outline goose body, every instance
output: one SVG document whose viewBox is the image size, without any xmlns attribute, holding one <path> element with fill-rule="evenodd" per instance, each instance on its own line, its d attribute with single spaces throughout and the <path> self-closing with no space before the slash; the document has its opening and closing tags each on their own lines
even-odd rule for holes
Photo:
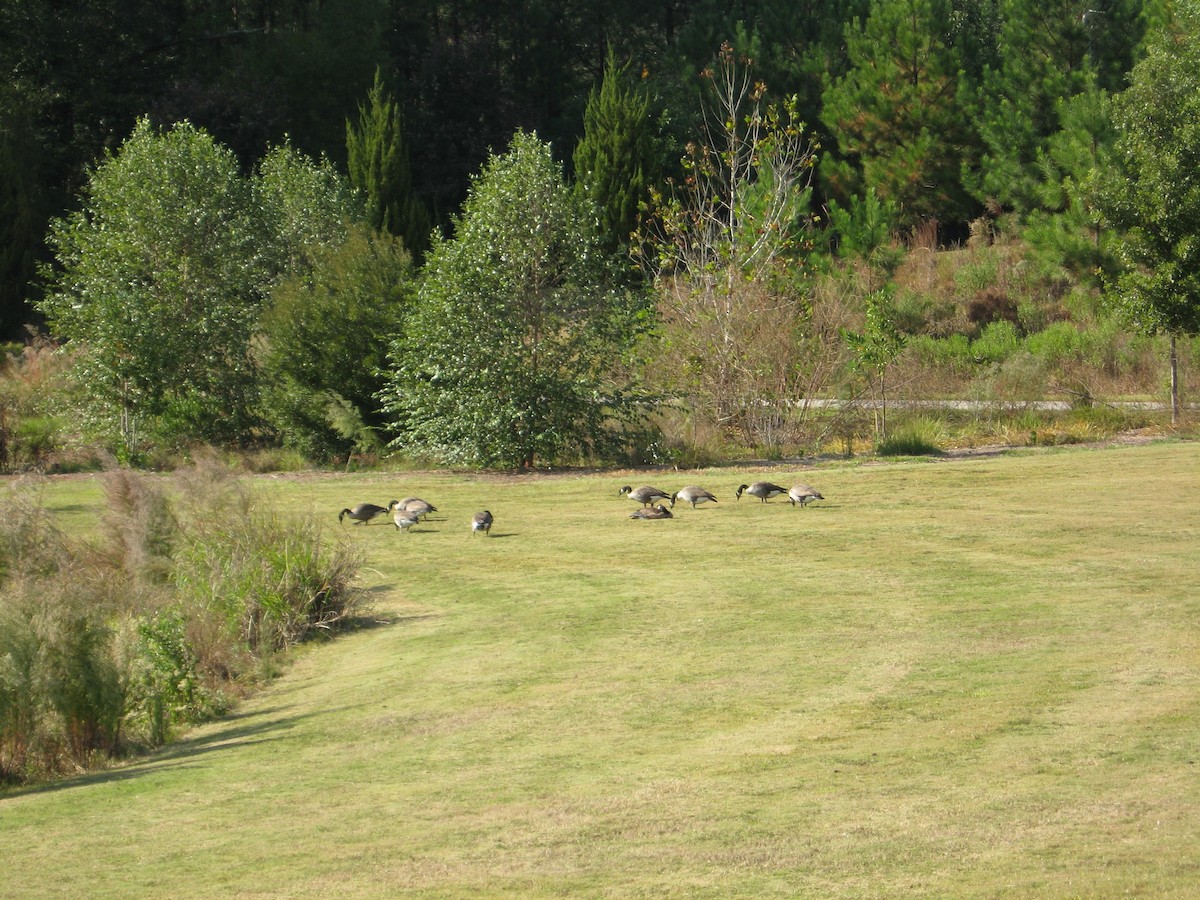
<svg viewBox="0 0 1200 900">
<path fill-rule="evenodd" d="M 653 487 L 647 485 L 634 488 L 627 486 L 622 487 L 619 493 L 648 507 L 656 500 L 668 500 L 674 505 L 672 495 Z"/>
<path fill-rule="evenodd" d="M 809 485 L 803 484 L 798 484 L 791 487 L 788 492 L 788 497 L 793 506 L 798 502 L 803 508 L 806 504 L 815 500 L 823 500 L 825 499 L 816 489 Z"/>
<path fill-rule="evenodd" d="M 416 518 L 427 517 L 429 513 L 437 511 L 437 507 L 420 498 L 414 497 L 410 497 L 397 501 L 393 501 L 391 508 L 406 511 L 415 515 Z"/>
<path fill-rule="evenodd" d="M 743 492 L 747 493 L 760 499 L 764 504 L 769 498 L 789 493 L 787 489 L 771 482 L 755 482 L 749 485 L 743 484 L 738 488 L 736 493 L 739 500 Z"/>
<path fill-rule="evenodd" d="M 712 494 L 699 486 L 691 485 L 681 488 L 672 498 L 672 507 L 677 499 L 689 503 L 694 510 L 699 503 L 710 502 L 717 502 L 717 498 Z"/>
<path fill-rule="evenodd" d="M 354 524 L 367 524 L 374 518 L 388 511 L 387 508 L 371 503 L 360 503 L 352 508 L 343 508 L 338 515 L 339 522 L 343 522 L 344 518 L 348 516 Z"/>
<path fill-rule="evenodd" d="M 493 522 L 493 515 L 487 510 L 475 513 L 472 519 L 472 535 L 476 532 L 481 531 L 486 534 L 490 534 L 490 528 Z"/>
<path fill-rule="evenodd" d="M 406 532 L 419 523 L 419 517 L 408 511 L 401 509 L 397 509 L 393 514 L 393 519 L 397 529 Z"/>
<path fill-rule="evenodd" d="M 654 506 L 646 507 L 637 510 L 630 515 L 630 519 L 637 519 L 652 520 L 673 518 L 673 513 L 661 503 Z"/>
</svg>

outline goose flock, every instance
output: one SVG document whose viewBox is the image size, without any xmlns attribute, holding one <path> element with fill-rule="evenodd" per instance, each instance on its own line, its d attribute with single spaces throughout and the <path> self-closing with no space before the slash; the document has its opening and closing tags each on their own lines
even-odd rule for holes
<svg viewBox="0 0 1200 900">
<path fill-rule="evenodd" d="M 688 485 L 671 494 L 649 485 L 634 488 L 626 485 L 618 493 L 644 505 L 632 514 L 629 518 L 652 520 L 673 518 L 672 510 L 678 500 L 689 503 L 693 509 L 705 502 L 718 502 L 711 492 L 697 485 Z M 742 484 L 736 489 L 736 499 L 740 500 L 744 493 L 757 498 L 763 503 L 775 497 L 785 495 L 794 507 L 798 502 L 802 508 L 812 501 L 825 499 L 822 494 L 810 485 L 797 483 L 789 488 L 765 481 Z M 670 508 L 664 505 L 660 500 L 669 500 Z"/>
<path fill-rule="evenodd" d="M 648 520 L 661 520 L 674 518 L 673 510 L 677 501 L 685 502 L 694 509 L 701 504 L 718 502 L 717 497 L 709 491 L 697 485 L 687 485 L 672 494 L 647 484 L 636 488 L 626 484 L 618 493 L 642 505 L 630 515 L 629 519 Z M 348 517 L 352 524 L 369 525 L 372 520 L 386 513 L 390 514 L 396 528 L 405 533 L 412 531 L 431 513 L 438 511 L 437 507 L 419 497 L 408 497 L 402 500 L 393 500 L 385 507 L 366 502 L 340 510 L 338 518 L 343 525 Z M 813 501 L 825 499 L 822 494 L 809 484 L 796 484 L 788 488 L 764 480 L 748 484 L 740 484 L 735 493 L 737 501 L 745 494 L 757 498 L 764 504 L 774 497 L 785 496 L 794 507 L 797 503 L 803 508 Z M 480 531 L 486 536 L 490 535 L 494 517 L 488 509 L 474 514 L 470 522 L 471 536 Z"/>
</svg>

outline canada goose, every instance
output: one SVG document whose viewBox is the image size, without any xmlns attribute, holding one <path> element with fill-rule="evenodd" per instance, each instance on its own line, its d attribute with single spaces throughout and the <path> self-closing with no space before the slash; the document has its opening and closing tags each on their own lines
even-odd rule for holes
<svg viewBox="0 0 1200 900">
<path fill-rule="evenodd" d="M 412 513 L 403 509 L 398 508 L 393 515 L 393 519 L 398 530 L 406 532 L 419 523 L 419 517 Z"/>
<path fill-rule="evenodd" d="M 673 518 L 672 512 L 660 503 L 654 506 L 641 508 L 637 510 L 630 515 L 630 519 L 639 519 L 652 520 Z"/>
<path fill-rule="evenodd" d="M 803 507 L 809 502 L 826 499 L 817 490 L 809 485 L 803 484 L 798 484 L 791 487 L 788 492 L 788 497 L 793 506 L 798 502 Z"/>
<path fill-rule="evenodd" d="M 389 510 L 390 506 L 386 508 L 372 503 L 361 503 L 351 508 L 346 508 L 341 510 L 338 517 L 341 523 L 347 515 L 356 524 L 369 524 L 370 520 Z"/>
<path fill-rule="evenodd" d="M 489 511 L 485 510 L 475 514 L 472 519 L 472 535 L 476 532 L 481 531 L 486 534 L 490 534 L 490 528 L 493 522 L 493 516 Z"/>
<path fill-rule="evenodd" d="M 395 509 L 407 511 L 415 515 L 416 518 L 427 517 L 429 513 L 438 511 L 436 507 L 424 500 L 414 497 L 408 497 L 402 500 L 392 502 Z"/>
<path fill-rule="evenodd" d="M 736 491 L 738 501 L 744 492 L 759 498 L 761 502 L 766 503 L 768 498 L 787 493 L 787 489 L 778 485 L 768 482 L 756 482 L 750 485 L 742 484 Z"/>
<path fill-rule="evenodd" d="M 655 500 L 670 500 L 673 508 L 674 502 L 672 495 L 653 487 L 647 486 L 641 486 L 635 489 L 628 486 L 623 486 L 619 492 L 622 495 L 627 495 L 631 499 L 641 503 L 646 507 L 650 506 Z"/>
<path fill-rule="evenodd" d="M 717 502 L 717 498 L 709 492 L 698 486 L 692 485 L 682 487 L 672 498 L 672 507 L 676 499 L 689 503 L 693 509 L 696 508 L 697 504 L 709 501 Z"/>
</svg>

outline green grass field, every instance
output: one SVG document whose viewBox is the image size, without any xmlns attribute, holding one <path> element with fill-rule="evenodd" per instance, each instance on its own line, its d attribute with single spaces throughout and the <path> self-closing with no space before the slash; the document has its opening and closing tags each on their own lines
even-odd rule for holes
<svg viewBox="0 0 1200 900">
<path fill-rule="evenodd" d="M 16 897 L 315 896 L 1048 897 L 1195 897 L 1200 869 L 1200 444 L 1164 443 L 1138 447 L 1033 451 L 953 462 L 832 463 L 814 468 L 499 478 L 437 474 L 262 478 L 282 504 L 328 518 L 355 501 L 422 495 L 441 511 L 408 535 L 385 523 L 343 529 L 366 550 L 373 623 L 331 642 L 304 648 L 283 676 L 229 717 L 197 729 L 155 757 L 0 798 L 0 895 Z M 699 482 L 721 500 L 664 522 L 632 522 L 620 485 L 647 481 L 668 490 Z M 733 488 L 756 477 L 816 484 L 829 500 L 802 510 L 781 502 L 734 501 Z M 69 528 L 90 528 L 102 494 L 90 479 L 56 483 L 47 498 Z M 470 535 L 470 515 L 486 506 L 497 517 L 491 538 Z"/>
</svg>

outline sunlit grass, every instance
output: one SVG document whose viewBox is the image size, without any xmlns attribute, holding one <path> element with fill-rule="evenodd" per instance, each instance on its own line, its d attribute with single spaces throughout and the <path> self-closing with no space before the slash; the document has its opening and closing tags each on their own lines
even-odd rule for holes
<svg viewBox="0 0 1200 900">
<path fill-rule="evenodd" d="M 334 518 L 343 505 L 421 495 L 440 511 L 406 535 L 388 523 L 344 528 L 344 539 L 364 548 L 378 625 L 300 653 L 286 675 L 232 718 L 203 727 L 155 759 L 0 800 L 0 854 L 8 870 L 0 893 L 107 896 L 202 894 L 334 895 L 943 896 L 1190 896 L 1198 879 L 1200 648 L 1200 453 L 1196 444 L 1170 443 L 1137 448 L 1033 451 L 974 460 L 828 464 L 816 468 L 500 477 L 431 473 L 273 478 L 274 490 L 296 510 Z M 618 487 L 638 480 L 673 491 L 690 482 L 707 486 L 720 500 L 661 523 L 632 521 Z M 732 497 L 746 476 L 812 483 L 829 499 L 806 508 Z M 86 479 L 56 485 L 47 503 L 70 528 L 88 528 L 98 495 Z M 492 536 L 470 535 L 470 515 L 486 507 L 496 515 Z"/>
</svg>

